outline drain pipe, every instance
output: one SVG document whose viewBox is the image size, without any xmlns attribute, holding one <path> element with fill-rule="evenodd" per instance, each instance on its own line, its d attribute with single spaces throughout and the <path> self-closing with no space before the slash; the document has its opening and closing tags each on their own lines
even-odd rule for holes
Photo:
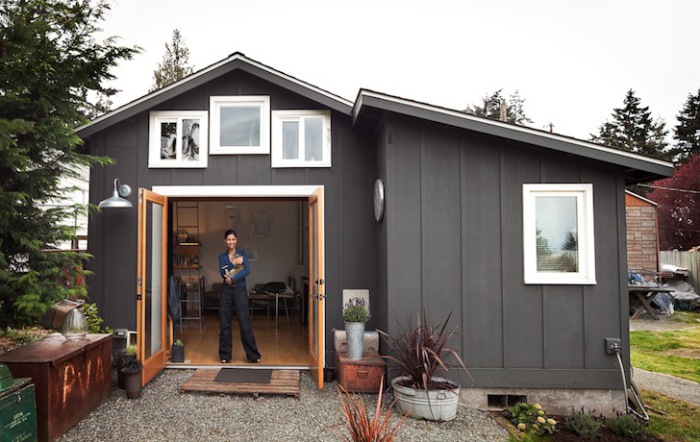
<svg viewBox="0 0 700 442">
<path fill-rule="evenodd" d="M 639 414 L 630 404 L 628 393 L 628 389 L 623 364 L 621 357 L 621 346 L 619 342 L 612 342 L 608 349 L 616 354 L 618 363 L 620 370 L 623 383 L 625 398 L 626 411 L 635 415 L 645 421 L 649 421 L 649 416 L 646 411 L 642 401 L 638 394 L 636 387 L 630 381 L 630 390 L 631 390 L 636 402 L 644 414 Z"/>
</svg>

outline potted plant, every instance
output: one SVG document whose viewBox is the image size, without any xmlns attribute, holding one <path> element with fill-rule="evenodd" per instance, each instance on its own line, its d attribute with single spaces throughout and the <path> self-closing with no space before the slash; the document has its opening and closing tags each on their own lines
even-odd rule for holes
<svg viewBox="0 0 700 442">
<path fill-rule="evenodd" d="M 398 335 L 394 336 L 380 330 L 377 332 L 387 341 L 389 354 L 383 357 L 392 363 L 392 369 L 398 369 L 398 376 L 392 380 L 392 388 L 396 397 L 399 410 L 403 413 L 415 418 L 439 421 L 449 421 L 455 419 L 458 403 L 460 386 L 441 376 L 442 372 L 447 371 L 452 368 L 463 370 L 471 377 L 462 359 L 456 350 L 448 346 L 448 342 L 454 334 L 455 330 L 448 331 L 447 327 L 452 313 L 441 323 L 435 326 L 428 323 L 426 313 L 424 309 L 415 326 L 409 323 L 407 327 L 400 327 Z"/>
<path fill-rule="evenodd" d="M 184 345 L 181 339 L 177 339 L 171 346 L 171 362 L 176 363 L 181 363 L 185 361 L 184 349 Z"/>
<path fill-rule="evenodd" d="M 121 370 L 124 374 L 125 378 L 125 383 L 127 398 L 132 399 L 140 398 L 142 386 L 141 385 L 141 375 L 143 368 L 141 361 L 135 358 L 127 361 Z"/>
<path fill-rule="evenodd" d="M 130 345 L 125 348 L 118 351 L 116 354 L 115 362 L 116 362 L 117 373 L 118 387 L 121 389 L 126 389 L 125 380 L 125 375 L 122 370 L 129 360 L 136 359 L 137 347 L 134 345 Z"/>
<path fill-rule="evenodd" d="M 353 297 L 348 300 L 343 311 L 343 317 L 345 326 L 348 354 L 348 359 L 353 360 L 358 360 L 362 358 L 363 350 L 363 343 L 365 327 L 365 323 L 370 319 L 370 315 L 363 298 L 357 297 Z"/>
</svg>

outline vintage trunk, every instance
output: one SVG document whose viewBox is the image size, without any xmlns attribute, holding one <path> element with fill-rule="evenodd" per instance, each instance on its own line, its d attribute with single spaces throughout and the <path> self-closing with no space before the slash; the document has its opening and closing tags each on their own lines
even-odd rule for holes
<svg viewBox="0 0 700 442">
<path fill-rule="evenodd" d="M 32 379 L 36 390 L 38 440 L 43 441 L 55 440 L 110 397 L 112 388 L 111 383 L 111 360 L 112 334 L 88 334 L 84 340 L 68 341 L 60 334 L 54 334 L 49 337 L 1 355 L 0 362 L 6 364 L 14 377 L 28 377 Z"/>
<path fill-rule="evenodd" d="M 362 358 L 358 360 L 350 360 L 346 352 L 337 352 L 336 374 L 339 384 L 349 392 L 379 393 L 381 381 L 385 373 L 386 363 L 384 359 L 375 351 L 368 351 L 364 353 Z"/>
</svg>

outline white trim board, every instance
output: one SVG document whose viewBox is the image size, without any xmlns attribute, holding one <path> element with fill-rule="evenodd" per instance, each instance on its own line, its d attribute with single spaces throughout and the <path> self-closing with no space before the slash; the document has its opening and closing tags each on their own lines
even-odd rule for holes
<svg viewBox="0 0 700 442">
<path fill-rule="evenodd" d="M 158 194 L 169 197 L 310 197 L 319 187 L 324 188 L 320 185 L 284 185 L 252 186 L 204 185 L 200 186 L 194 185 L 186 186 L 153 186 L 152 191 Z"/>
</svg>

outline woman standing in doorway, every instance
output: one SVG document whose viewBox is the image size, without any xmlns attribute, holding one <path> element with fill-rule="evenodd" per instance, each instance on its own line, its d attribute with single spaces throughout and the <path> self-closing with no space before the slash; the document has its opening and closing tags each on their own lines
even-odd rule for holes
<svg viewBox="0 0 700 442">
<path fill-rule="evenodd" d="M 234 230 L 230 229 L 225 232 L 225 243 L 228 250 L 221 254 L 218 259 L 221 276 L 224 280 L 223 288 L 219 299 L 219 315 L 220 325 L 219 348 L 219 358 L 223 364 L 232 360 L 232 320 L 234 308 L 238 320 L 242 343 L 248 362 L 255 363 L 260 361 L 261 357 L 256 344 L 248 309 L 248 296 L 246 288 L 246 277 L 251 273 L 247 254 L 245 250 L 237 249 L 237 235 Z"/>
</svg>

